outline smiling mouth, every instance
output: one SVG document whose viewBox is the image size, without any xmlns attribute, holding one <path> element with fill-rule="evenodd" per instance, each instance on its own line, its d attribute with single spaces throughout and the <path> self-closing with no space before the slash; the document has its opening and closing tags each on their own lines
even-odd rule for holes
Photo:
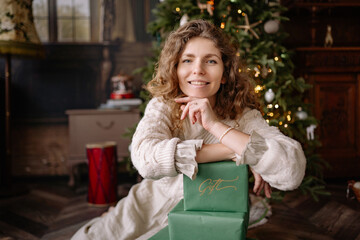
<svg viewBox="0 0 360 240">
<path fill-rule="evenodd" d="M 195 86 L 202 86 L 210 84 L 208 83 L 210 82 L 200 81 L 189 81 L 188 83 Z"/>
</svg>

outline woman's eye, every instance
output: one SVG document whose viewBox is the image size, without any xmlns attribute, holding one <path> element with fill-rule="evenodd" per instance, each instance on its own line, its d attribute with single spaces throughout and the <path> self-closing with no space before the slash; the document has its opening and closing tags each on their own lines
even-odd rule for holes
<svg viewBox="0 0 360 240">
<path fill-rule="evenodd" d="M 185 63 L 189 63 L 192 62 L 188 59 L 185 59 L 181 62 Z"/>
<path fill-rule="evenodd" d="M 214 64 L 218 63 L 214 60 L 208 60 L 208 63 Z"/>
</svg>

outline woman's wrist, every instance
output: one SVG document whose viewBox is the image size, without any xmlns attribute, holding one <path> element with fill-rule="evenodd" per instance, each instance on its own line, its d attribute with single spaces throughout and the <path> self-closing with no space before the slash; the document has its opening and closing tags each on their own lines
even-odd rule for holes
<svg viewBox="0 0 360 240">
<path fill-rule="evenodd" d="M 219 138 L 219 142 L 222 143 L 222 139 L 224 138 L 227 133 L 233 129 L 235 128 L 232 127 L 228 127 L 222 134 Z"/>
<path fill-rule="evenodd" d="M 219 140 L 222 135 L 230 126 L 227 125 L 219 121 L 217 122 L 216 122 L 211 126 L 212 127 L 208 129 L 208 133 L 209 132 L 213 135 Z"/>
<path fill-rule="evenodd" d="M 199 163 L 212 162 L 225 160 L 234 158 L 234 151 L 222 144 L 203 144 L 202 148 L 197 152 L 196 161 Z"/>
</svg>

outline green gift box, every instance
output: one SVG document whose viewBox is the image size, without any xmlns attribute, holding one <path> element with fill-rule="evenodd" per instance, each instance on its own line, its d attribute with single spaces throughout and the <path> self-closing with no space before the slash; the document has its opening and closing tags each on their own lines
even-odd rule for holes
<svg viewBox="0 0 360 240">
<path fill-rule="evenodd" d="M 213 240 L 236 239 L 245 240 L 249 218 L 248 212 L 216 212 L 194 211 L 184 211 L 184 202 L 182 199 L 177 206 L 170 212 L 168 218 L 170 239 L 173 240 Z"/>
<path fill-rule="evenodd" d="M 148 239 L 151 240 L 170 240 L 169 229 L 169 228 L 167 225 L 166 227 L 160 230 L 160 231 L 150 238 Z"/>
<path fill-rule="evenodd" d="M 248 169 L 247 165 L 236 166 L 236 163 L 231 161 L 224 161 L 220 162 L 198 164 L 198 173 L 195 180 L 192 180 L 184 175 L 183 183 L 184 187 L 184 210 L 204 211 L 237 212 L 249 212 L 248 185 Z"/>
</svg>

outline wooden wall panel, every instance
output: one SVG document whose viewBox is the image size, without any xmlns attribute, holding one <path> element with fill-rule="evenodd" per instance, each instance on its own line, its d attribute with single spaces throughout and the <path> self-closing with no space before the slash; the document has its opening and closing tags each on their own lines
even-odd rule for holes
<svg viewBox="0 0 360 240">
<path fill-rule="evenodd" d="M 315 109 L 316 116 L 320 121 L 318 134 L 322 143 L 320 151 L 321 154 L 332 167 L 328 172 L 328 176 L 357 176 L 360 164 L 357 153 L 358 153 L 358 140 L 356 139 L 357 133 L 356 129 L 358 126 L 356 115 L 356 89 L 357 91 L 356 80 L 352 83 L 341 83 L 341 76 L 339 76 L 339 83 L 321 81 L 320 79 L 326 76 L 322 76 L 318 79 L 315 79 L 315 93 L 316 97 L 315 102 Z M 315 78 L 318 76 L 312 76 Z"/>
<path fill-rule="evenodd" d="M 353 47 L 349 48 L 298 48 L 297 63 L 300 75 L 305 77 L 306 81 L 313 85 L 310 96 L 310 102 L 314 105 L 313 110 L 315 115 L 320 122 L 317 130 L 322 146 L 319 151 L 325 161 L 331 165 L 331 169 L 325 171 L 326 177 L 358 177 L 360 170 L 360 66 L 360 48 Z"/>
</svg>

